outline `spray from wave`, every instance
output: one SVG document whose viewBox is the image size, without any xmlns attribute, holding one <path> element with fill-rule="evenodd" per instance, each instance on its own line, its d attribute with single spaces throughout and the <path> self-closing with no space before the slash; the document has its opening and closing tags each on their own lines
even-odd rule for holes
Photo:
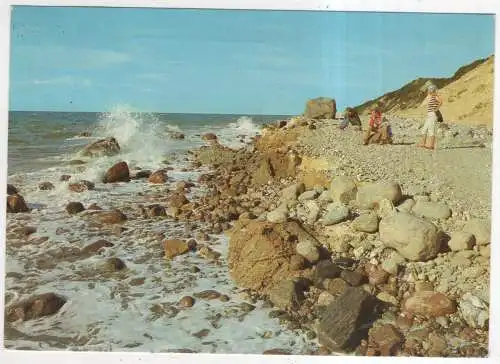
<svg viewBox="0 0 500 364">
<path fill-rule="evenodd" d="M 236 122 L 231 123 L 225 128 L 220 131 L 220 138 L 222 143 L 230 147 L 240 147 L 244 142 L 248 141 L 250 137 L 253 137 L 259 134 L 261 128 L 255 124 L 252 118 L 246 116 L 242 116 L 236 120 Z"/>
</svg>

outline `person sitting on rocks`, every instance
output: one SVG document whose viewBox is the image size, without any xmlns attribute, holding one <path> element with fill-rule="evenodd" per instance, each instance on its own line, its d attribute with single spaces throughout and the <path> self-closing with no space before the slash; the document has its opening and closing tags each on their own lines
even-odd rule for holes
<svg viewBox="0 0 500 364">
<path fill-rule="evenodd" d="M 349 107 L 348 106 L 345 110 L 344 115 L 344 120 L 340 123 L 339 128 L 342 130 L 346 128 L 347 127 L 349 123 L 361 129 L 361 122 L 360 118 L 358 114 L 353 108 Z"/>
<path fill-rule="evenodd" d="M 436 134 L 437 133 L 439 109 L 442 104 L 442 100 L 440 98 L 437 93 L 437 87 L 432 84 L 428 87 L 427 108 L 427 118 L 423 127 L 422 132 L 422 138 L 421 143 L 416 146 L 424 148 L 433 150 L 435 148 Z"/>
<path fill-rule="evenodd" d="M 389 124 L 383 115 L 380 106 L 376 106 L 373 110 L 370 117 L 368 129 L 364 136 L 363 143 L 364 145 L 373 144 L 392 144 L 392 132 Z"/>
</svg>

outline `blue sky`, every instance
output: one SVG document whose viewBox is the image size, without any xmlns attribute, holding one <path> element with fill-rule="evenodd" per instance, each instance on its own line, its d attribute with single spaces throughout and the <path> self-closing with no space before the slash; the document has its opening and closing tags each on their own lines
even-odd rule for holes
<svg viewBox="0 0 500 364">
<path fill-rule="evenodd" d="M 396 13 L 263 11 L 97 8 L 15 7 L 12 11 L 10 74 L 10 110 L 105 111 L 117 105 L 127 104 L 140 111 L 211 113 L 297 114 L 303 111 L 306 99 L 321 96 L 334 97 L 341 108 L 347 105 L 356 105 L 394 89 L 418 77 L 450 77 L 458 67 L 494 53 L 494 17 L 490 15 L 456 14 L 424 14 Z"/>
</svg>

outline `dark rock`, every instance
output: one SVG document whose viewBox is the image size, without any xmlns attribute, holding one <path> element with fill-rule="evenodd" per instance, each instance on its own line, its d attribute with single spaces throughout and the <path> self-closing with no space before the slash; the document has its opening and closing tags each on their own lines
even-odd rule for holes
<svg viewBox="0 0 500 364">
<path fill-rule="evenodd" d="M 205 290 L 205 291 L 194 293 L 194 297 L 203 299 L 208 300 L 210 300 L 220 298 L 221 295 L 222 294 L 214 290 Z"/>
<path fill-rule="evenodd" d="M 81 252 L 86 255 L 87 254 L 93 254 L 97 253 L 104 248 L 108 247 L 112 247 L 115 245 L 114 244 L 108 241 L 101 239 L 84 247 Z"/>
<path fill-rule="evenodd" d="M 203 329 L 191 335 L 193 336 L 201 339 L 202 338 L 207 336 L 210 332 L 210 330 L 208 329 Z"/>
<path fill-rule="evenodd" d="M 32 226 L 26 226 L 23 228 L 23 232 L 25 236 L 28 236 L 36 232 L 37 230 L 37 228 Z"/>
<path fill-rule="evenodd" d="M 13 195 L 9 195 L 7 198 L 7 212 L 10 213 L 19 213 L 30 212 L 30 210 L 27 205 L 24 199 L 21 195 L 15 194 Z"/>
<path fill-rule="evenodd" d="M 13 185 L 11 184 L 7 184 L 7 194 L 10 195 L 14 195 L 19 193 L 18 189 Z"/>
<path fill-rule="evenodd" d="M 84 211 L 85 209 L 82 203 L 80 202 L 71 202 L 67 204 L 66 208 L 65 208 L 68 213 L 72 215 Z"/>
<path fill-rule="evenodd" d="M 130 182 L 130 173 L 128 165 L 126 162 L 122 161 L 122 162 L 117 163 L 107 170 L 104 177 L 103 182 L 104 183 L 126 182 Z"/>
<path fill-rule="evenodd" d="M 359 286 L 365 282 L 366 277 L 362 274 L 356 271 L 343 270 L 341 273 L 341 277 L 349 284 L 354 287 L 355 287 Z"/>
<path fill-rule="evenodd" d="M 143 179 L 148 178 L 151 176 L 152 172 L 148 170 L 139 170 L 141 171 L 137 171 L 133 176 L 132 174 L 131 179 Z"/>
<path fill-rule="evenodd" d="M 342 270 L 339 266 L 335 264 L 328 260 L 322 260 L 317 263 L 315 268 L 314 275 L 314 281 L 317 286 L 320 286 L 324 279 L 330 278 L 336 278 L 340 276 Z"/>
<path fill-rule="evenodd" d="M 305 300 L 304 293 L 306 287 L 302 284 L 295 280 L 291 279 L 289 280 L 284 280 L 275 285 L 271 290 L 269 294 L 269 298 L 274 305 L 279 308 L 284 309 L 295 309 Z"/>
<path fill-rule="evenodd" d="M 80 193 L 88 190 L 94 190 L 95 188 L 95 184 L 89 181 L 83 180 L 81 181 L 76 183 L 72 183 L 68 185 L 68 187 L 71 191 Z"/>
<path fill-rule="evenodd" d="M 52 190 L 56 187 L 50 182 L 43 182 L 39 184 L 39 189 L 42 190 Z"/>
<path fill-rule="evenodd" d="M 102 139 L 96 141 L 84 147 L 84 148 L 81 152 L 81 156 L 88 156 L 92 157 L 101 156 L 110 156 L 118 154 L 120 151 L 120 147 L 118 143 L 115 138 L 111 137 L 110 138 Z"/>
<path fill-rule="evenodd" d="M 20 302 L 11 306 L 6 309 L 6 318 L 7 322 L 12 322 L 20 320 L 25 321 L 51 315 L 57 313 L 66 302 L 66 299 L 54 293 L 45 293 Z"/>
<path fill-rule="evenodd" d="M 359 345 L 360 341 L 366 334 L 366 330 L 364 326 L 369 323 L 374 319 L 376 302 L 374 298 L 361 288 L 352 288 L 352 286 L 326 308 L 320 320 L 318 328 L 318 337 L 320 344 L 324 345 L 333 351 L 346 350 L 352 350 Z"/>
<path fill-rule="evenodd" d="M 115 224 L 122 223 L 127 220 L 127 218 L 120 210 L 116 209 L 115 210 L 105 211 L 100 212 L 96 214 L 96 216 L 101 223 L 108 224 Z"/>
<path fill-rule="evenodd" d="M 61 182 L 65 181 L 69 181 L 67 180 L 71 179 L 71 175 L 61 175 L 60 180 Z"/>
<path fill-rule="evenodd" d="M 122 270 L 126 268 L 125 264 L 121 259 L 114 257 L 115 258 L 111 258 L 107 259 L 103 266 L 103 270 L 107 272 L 113 272 Z"/>
</svg>

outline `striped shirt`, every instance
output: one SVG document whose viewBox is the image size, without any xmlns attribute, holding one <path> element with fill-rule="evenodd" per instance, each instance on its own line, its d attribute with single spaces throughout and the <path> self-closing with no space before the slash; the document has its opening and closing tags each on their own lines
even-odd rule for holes
<svg viewBox="0 0 500 364">
<path fill-rule="evenodd" d="M 440 103 L 439 99 L 438 99 L 437 95 L 430 95 L 428 103 L 427 111 L 430 112 L 435 112 L 439 109 Z"/>
</svg>

